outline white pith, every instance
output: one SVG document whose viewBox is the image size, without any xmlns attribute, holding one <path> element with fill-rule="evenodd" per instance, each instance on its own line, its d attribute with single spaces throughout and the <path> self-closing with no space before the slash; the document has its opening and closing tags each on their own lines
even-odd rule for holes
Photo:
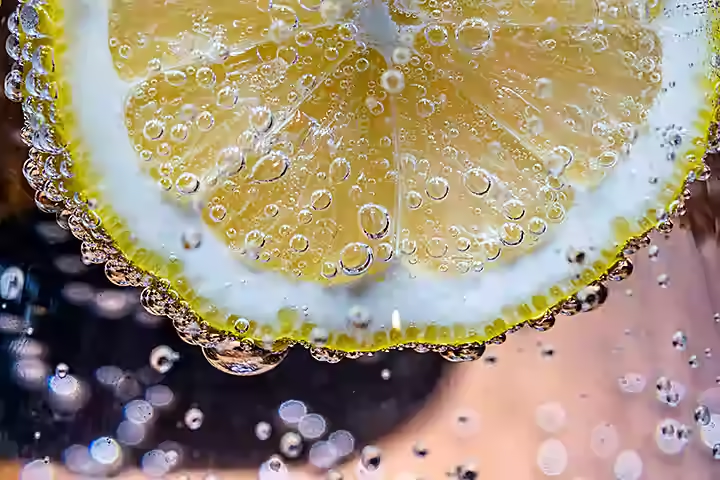
<svg viewBox="0 0 720 480">
<path fill-rule="evenodd" d="M 109 0 L 64 0 L 67 50 L 60 61 L 74 101 L 72 105 L 77 136 L 83 139 L 93 171 L 104 181 L 98 187 L 101 201 L 111 206 L 137 238 L 140 245 L 165 257 L 173 255 L 183 264 L 185 274 L 195 292 L 213 302 L 219 310 L 271 325 L 276 324 L 278 310 L 284 307 L 305 307 L 312 322 L 333 332 L 347 329 L 347 314 L 358 305 L 369 311 L 372 328 L 389 328 L 392 322 L 446 325 L 460 323 L 480 329 L 502 317 L 503 307 L 528 303 L 533 296 L 546 294 L 553 285 L 567 285 L 578 270 L 567 261 L 567 251 L 584 251 L 589 264 L 600 258 L 600 250 L 613 246 L 612 219 L 619 217 L 638 222 L 648 210 L 664 208 L 658 199 L 665 184 L 677 171 L 678 165 L 667 160 L 667 153 L 656 130 L 673 124 L 685 128 L 684 141 L 677 158 L 690 147 L 690 140 L 700 134 L 695 123 L 707 99 L 699 81 L 707 70 L 711 41 L 706 26 L 708 16 L 678 13 L 674 1 L 665 2 L 670 15 L 659 15 L 653 24 L 663 42 L 663 87 L 674 82 L 652 107 L 647 124 L 630 153 L 596 189 L 579 192 L 563 223 L 549 230 L 541 246 L 516 261 L 481 272 L 459 276 L 413 271 L 411 276 L 405 268 L 394 268 L 382 282 L 371 283 L 359 293 L 344 287 L 327 288 L 315 282 L 290 279 L 280 273 L 251 270 L 238 261 L 199 218 L 190 218 L 177 208 L 161 201 L 161 190 L 141 168 L 125 127 L 124 105 L 130 86 L 117 77 L 107 42 Z M 191 228 L 203 233 L 203 243 L 198 249 L 184 250 L 179 245 L 181 236 Z M 660 180 L 650 183 L 652 176 Z"/>
</svg>

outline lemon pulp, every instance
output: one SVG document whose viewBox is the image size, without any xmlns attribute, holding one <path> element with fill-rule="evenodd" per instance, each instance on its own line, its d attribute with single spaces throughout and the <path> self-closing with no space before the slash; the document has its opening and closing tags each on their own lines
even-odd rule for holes
<svg viewBox="0 0 720 480">
<path fill-rule="evenodd" d="M 712 49 L 714 10 L 687 11 L 681 2 L 508 0 L 503 2 L 415 0 L 345 0 L 266 2 L 107 0 L 29 2 L 19 13 L 27 44 L 53 50 L 57 70 L 49 73 L 34 56 L 24 85 L 29 98 L 49 96 L 51 80 L 58 80 L 59 122 L 74 163 L 73 188 L 92 198 L 100 219 L 125 254 L 138 265 L 165 278 L 214 326 L 228 330 L 247 317 L 246 335 L 309 339 L 314 331 L 331 344 L 344 350 L 371 350 L 402 342 L 455 343 L 487 339 L 522 321 L 536 317 L 609 269 L 626 240 L 650 228 L 678 193 L 687 174 L 699 166 Z M 582 252 L 583 262 L 568 262 L 569 252 Z"/>
</svg>

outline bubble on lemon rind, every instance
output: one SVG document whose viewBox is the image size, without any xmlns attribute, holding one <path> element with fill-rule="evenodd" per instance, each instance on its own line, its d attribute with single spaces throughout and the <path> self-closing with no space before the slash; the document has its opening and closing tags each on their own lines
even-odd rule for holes
<svg viewBox="0 0 720 480">
<path fill-rule="evenodd" d="M 140 248 L 133 242 L 132 235 L 110 208 L 102 205 L 91 211 L 73 192 L 82 192 L 85 198 L 102 199 L 101 193 L 85 186 L 97 185 L 90 170 L 82 167 L 88 165 L 78 139 L 72 139 L 72 119 L 69 113 L 69 88 L 62 88 L 61 64 L 47 78 L 60 84 L 50 91 L 56 92 L 56 97 L 40 99 L 24 91 L 26 117 L 32 117 L 34 109 L 43 109 L 52 104 L 60 115 L 52 124 L 26 125 L 23 138 L 30 144 L 57 155 L 63 155 L 63 144 L 73 145 L 68 151 L 72 174 L 59 179 L 42 170 L 40 176 L 29 178 L 31 185 L 37 188 L 36 201 L 42 210 L 57 212 L 64 222 L 72 223 L 75 236 L 97 247 L 97 263 L 114 262 L 125 265 L 136 274 L 138 280 L 129 284 L 148 284 L 147 288 L 169 296 L 160 313 L 170 312 L 171 318 L 194 318 L 193 312 L 198 312 L 209 324 L 228 329 L 224 323 L 228 317 L 193 294 L 192 288 L 182 279 L 182 265 L 169 262 L 160 255 Z M 498 338 L 506 331 L 524 322 L 533 322 L 548 312 L 572 312 L 577 293 L 587 284 L 605 280 L 605 275 L 626 248 L 625 240 L 643 236 L 657 224 L 657 212 L 651 211 L 637 223 L 618 218 L 614 229 L 616 238 L 622 247 L 605 253 L 605 261 L 585 271 L 572 292 L 553 288 L 547 295 L 534 297 L 531 306 L 523 305 L 506 310 L 507 319 L 499 319 L 479 333 L 464 325 L 446 326 L 429 325 L 421 327 L 409 325 L 402 330 L 376 331 L 372 344 L 365 347 L 371 350 L 406 345 L 455 345 Z M 43 5 L 32 5 L 33 9 L 39 10 L 37 28 L 38 38 L 30 38 L 21 32 L 20 43 L 34 46 L 47 45 L 54 50 L 57 59 L 65 47 L 58 41 L 62 16 L 57 2 L 50 1 Z M 689 159 L 663 190 L 662 203 L 669 206 L 682 192 L 683 179 L 688 175 L 699 175 L 706 140 L 696 139 Z M 273 333 L 278 337 L 298 341 L 309 341 L 310 332 L 314 327 L 310 320 L 305 321 L 299 329 L 283 332 L 282 312 L 278 312 L 279 331 Z M 330 353 L 333 349 L 351 351 L 361 347 L 339 335 L 334 339 L 332 335 L 326 348 Z M 698 129 L 705 132 L 717 116 L 717 107 L 702 112 Z M 712 93 L 715 103 L 717 74 L 713 71 L 704 90 Z M 713 9 L 714 50 L 718 50 L 718 19 Z M 214 334 L 196 317 L 205 336 Z M 102 225 L 88 226 L 96 216 L 103 219 Z M 248 332 L 251 337 L 262 340 L 256 328 Z M 168 283 L 176 288 L 163 292 Z M 169 283 L 158 279 L 167 277 Z M 144 272 L 152 273 L 150 279 Z M 563 308 L 569 303 L 571 309 Z"/>
</svg>

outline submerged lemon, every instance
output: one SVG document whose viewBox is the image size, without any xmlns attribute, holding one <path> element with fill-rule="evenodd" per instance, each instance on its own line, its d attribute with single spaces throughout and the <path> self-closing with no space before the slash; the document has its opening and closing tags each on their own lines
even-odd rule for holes
<svg viewBox="0 0 720 480">
<path fill-rule="evenodd" d="M 368 351 L 404 344 L 463 344 L 488 340 L 525 321 L 539 319 L 570 296 L 590 306 L 604 295 L 600 287 L 586 288 L 615 266 L 626 242 L 665 220 L 689 175 L 699 173 L 714 100 L 715 6 L 669 0 L 393 0 L 27 0 L 13 17 L 8 50 L 19 63 L 6 80 L 6 93 L 23 102 L 29 125 L 25 135 L 35 148 L 25 169 L 43 208 L 68 212 L 82 203 L 83 212 L 70 225 L 84 241 L 83 252 L 88 261 L 105 262 L 109 277 L 118 284 L 152 284 L 142 296 L 146 306 L 159 313 L 195 312 L 214 328 L 251 338 L 304 340 L 346 351 Z"/>
</svg>

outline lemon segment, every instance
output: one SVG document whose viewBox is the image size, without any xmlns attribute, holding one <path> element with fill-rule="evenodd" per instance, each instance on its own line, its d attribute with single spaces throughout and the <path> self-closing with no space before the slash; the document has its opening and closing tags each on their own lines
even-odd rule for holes
<svg viewBox="0 0 720 480">
<path fill-rule="evenodd" d="M 536 318 L 608 271 L 628 240 L 649 230 L 665 215 L 689 176 L 699 170 L 712 109 L 717 13 L 713 6 L 687 11 L 681 2 L 508 0 L 504 2 L 415 0 L 333 0 L 278 3 L 209 1 L 51 0 L 25 3 L 19 11 L 24 72 L 21 86 L 26 113 L 37 125 L 34 147 L 64 161 L 71 171 L 58 194 L 78 192 L 91 200 L 91 215 L 133 264 L 164 279 L 212 326 L 260 339 L 323 340 L 323 344 L 346 351 L 374 350 L 412 342 L 454 344 L 491 339 L 525 320 Z"/>
</svg>

